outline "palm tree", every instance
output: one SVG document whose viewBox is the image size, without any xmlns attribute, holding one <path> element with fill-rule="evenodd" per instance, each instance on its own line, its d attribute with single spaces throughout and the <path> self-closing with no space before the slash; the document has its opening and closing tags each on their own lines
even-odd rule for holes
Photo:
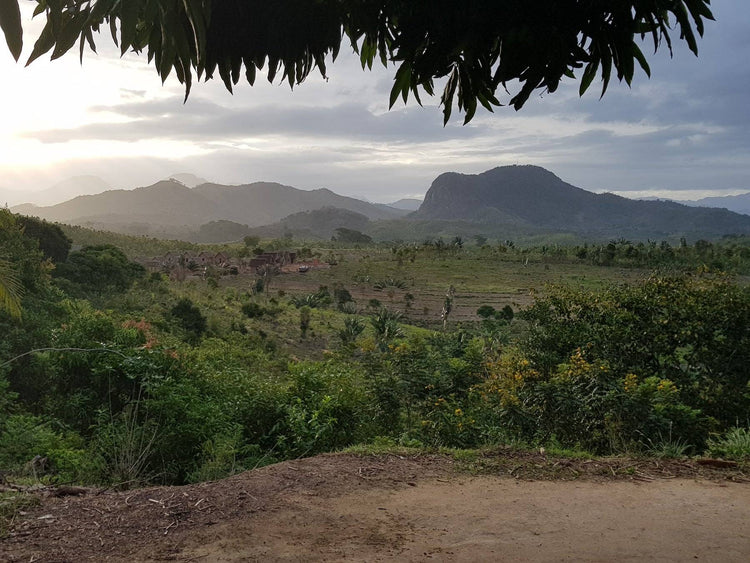
<svg viewBox="0 0 750 563">
<path fill-rule="evenodd" d="M 388 349 L 388 344 L 393 340 L 401 337 L 405 334 L 399 325 L 403 315 L 397 311 L 392 311 L 386 308 L 381 308 L 376 315 L 371 318 L 371 324 L 374 328 L 376 341 L 380 350 L 384 352 Z"/>
<path fill-rule="evenodd" d="M 0 259 L 0 309 L 5 311 L 15 318 L 21 318 L 21 301 L 22 287 L 11 264 L 4 260 Z"/>
</svg>

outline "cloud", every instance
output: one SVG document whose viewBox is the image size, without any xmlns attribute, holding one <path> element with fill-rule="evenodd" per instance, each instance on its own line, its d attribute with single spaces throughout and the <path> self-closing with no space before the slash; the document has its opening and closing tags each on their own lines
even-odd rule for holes
<svg viewBox="0 0 750 563">
<path fill-rule="evenodd" d="M 132 142 L 144 139 L 171 139 L 188 140 L 198 144 L 216 141 L 228 142 L 257 137 L 280 136 L 328 139 L 332 138 L 384 140 L 397 143 L 426 142 L 437 142 L 454 139 L 469 139 L 480 134 L 477 126 L 462 127 L 454 123 L 444 127 L 436 121 L 434 113 L 425 108 L 411 107 L 378 114 L 357 103 L 345 103 L 330 107 L 317 107 L 313 105 L 283 105 L 254 106 L 237 109 L 224 107 L 206 99 L 190 100 L 188 108 L 175 98 L 122 103 L 110 106 L 93 106 L 91 112 L 101 115 L 103 119 L 71 128 L 28 131 L 22 136 L 32 138 L 44 143 L 60 143 L 85 140 L 108 140 Z"/>
<path fill-rule="evenodd" d="M 102 49 L 103 57 L 86 57 L 83 72 L 75 60 L 41 64 L 41 72 L 12 68 L 8 79 L 21 90 L 8 92 L 10 102 L 0 109 L 0 168 L 5 186 L 57 176 L 47 186 L 71 175 L 96 174 L 121 187 L 145 185 L 181 169 L 223 183 L 243 183 L 260 180 L 277 181 L 303 188 L 328 187 L 345 194 L 365 196 L 374 200 L 394 200 L 404 194 L 424 193 L 436 176 L 445 171 L 477 173 L 499 165 L 532 163 L 547 167 L 568 182 L 588 189 L 630 191 L 750 188 L 750 111 L 746 110 L 750 79 L 750 42 L 746 30 L 750 6 L 742 0 L 726 0 L 713 6 L 718 22 L 708 23 L 698 59 L 677 41 L 673 60 L 664 49 L 649 57 L 653 79 L 637 71 L 632 88 L 614 82 L 600 101 L 595 83 L 583 98 L 578 97 L 578 84 L 567 79 L 555 94 L 535 94 L 520 112 L 504 106 L 490 114 L 481 109 L 470 125 L 463 128 L 459 114 L 444 128 L 437 98 L 424 98 L 425 108 L 411 102 L 386 111 L 394 67 L 362 72 L 357 57 L 344 54 L 330 67 L 328 81 L 314 75 L 292 92 L 286 85 L 270 85 L 261 80 L 253 87 L 241 83 L 230 96 L 219 81 L 195 84 L 189 100 L 183 105 L 183 88 L 172 78 L 162 88 L 152 68 L 133 56 L 120 61 L 114 49 Z M 18 111 L 28 97 L 28 111 Z"/>
</svg>

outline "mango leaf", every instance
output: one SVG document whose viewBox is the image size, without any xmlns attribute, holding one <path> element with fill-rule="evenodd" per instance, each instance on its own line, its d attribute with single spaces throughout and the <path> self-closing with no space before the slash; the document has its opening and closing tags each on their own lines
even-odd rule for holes
<svg viewBox="0 0 750 563">
<path fill-rule="evenodd" d="M 123 56 L 133 43 L 136 37 L 140 2 L 135 0 L 120 0 L 120 45 L 121 53 Z"/>
<path fill-rule="evenodd" d="M 407 100 L 411 82 L 411 65 L 407 62 L 403 62 L 398 68 L 390 95 L 390 99 L 389 108 L 392 108 L 400 93 L 405 103 Z"/>
<path fill-rule="evenodd" d="M 42 55 L 52 49 L 55 43 L 55 39 L 52 30 L 52 25 L 51 21 L 48 21 L 37 40 L 26 64 L 26 67 Z"/>
<path fill-rule="evenodd" d="M 0 27 L 4 33 L 7 45 L 16 62 L 20 57 L 23 45 L 23 32 L 19 6 L 17 0 L 0 0 Z"/>
<path fill-rule="evenodd" d="M 73 47 L 78 40 L 80 35 L 82 37 L 83 28 L 87 21 L 88 15 L 82 11 L 76 14 L 65 23 L 59 35 L 56 39 L 55 47 L 51 56 L 52 61 L 60 57 Z"/>
</svg>

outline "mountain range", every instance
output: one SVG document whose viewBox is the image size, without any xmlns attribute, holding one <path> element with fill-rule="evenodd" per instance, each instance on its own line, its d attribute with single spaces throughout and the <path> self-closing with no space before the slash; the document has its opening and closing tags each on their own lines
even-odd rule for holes
<svg viewBox="0 0 750 563">
<path fill-rule="evenodd" d="M 164 235 L 168 232 L 177 233 L 214 221 L 225 220 L 252 227 L 275 223 L 292 214 L 328 207 L 343 209 L 361 214 L 370 220 L 399 218 L 407 213 L 404 211 L 339 195 L 327 189 L 306 191 L 275 183 L 263 182 L 234 186 L 206 183 L 191 188 L 176 179 L 168 179 L 150 186 L 127 190 L 111 190 L 97 195 L 81 196 L 54 206 L 42 207 L 27 204 L 11 208 L 14 212 L 37 216 L 47 220 L 121 232 Z"/>
<path fill-rule="evenodd" d="M 433 181 L 424 200 L 402 200 L 389 205 L 371 203 L 339 195 L 327 189 L 307 191 L 276 183 L 264 182 L 232 186 L 204 182 L 189 188 L 201 178 L 184 175 L 132 190 L 110 190 L 94 195 L 83 195 L 53 206 L 20 205 L 12 208 L 13 212 L 38 216 L 48 220 L 126 233 L 209 242 L 241 239 L 242 233 L 278 236 L 289 233 L 299 237 L 328 238 L 339 225 L 369 233 L 377 238 L 410 239 L 454 233 L 463 236 L 475 234 L 504 237 L 519 233 L 529 236 L 566 233 L 589 239 L 619 238 L 654 239 L 684 236 L 714 238 L 727 234 L 750 234 L 750 217 L 726 210 L 687 206 L 676 202 L 631 200 L 612 194 L 596 194 L 568 184 L 549 171 L 536 166 L 503 166 L 475 175 L 443 173 Z"/>
<path fill-rule="evenodd" d="M 743 214 L 750 215 L 750 192 L 742 194 L 729 196 L 720 196 L 708 197 L 696 200 L 682 200 L 677 202 L 685 205 L 718 208 L 724 208 L 734 212 Z"/>
</svg>

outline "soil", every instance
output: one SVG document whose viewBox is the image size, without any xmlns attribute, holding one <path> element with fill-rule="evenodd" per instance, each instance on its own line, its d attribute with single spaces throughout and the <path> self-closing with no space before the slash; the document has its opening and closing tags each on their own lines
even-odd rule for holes
<svg viewBox="0 0 750 563">
<path fill-rule="evenodd" d="M 331 454 L 264 467 L 215 482 L 179 487 L 159 487 L 121 492 L 91 490 L 80 496 L 54 496 L 64 491 L 49 489 L 37 507 L 17 517 L 8 535 L 0 541 L 0 560 L 13 562 L 150 561 L 240 562 L 245 561 L 681 561 L 689 560 L 724 561 L 750 561 L 750 482 L 740 467 L 717 467 L 685 461 L 638 460 L 621 458 L 591 460 L 556 458 L 539 453 L 499 450 L 460 461 L 444 455 L 373 455 Z"/>
</svg>

